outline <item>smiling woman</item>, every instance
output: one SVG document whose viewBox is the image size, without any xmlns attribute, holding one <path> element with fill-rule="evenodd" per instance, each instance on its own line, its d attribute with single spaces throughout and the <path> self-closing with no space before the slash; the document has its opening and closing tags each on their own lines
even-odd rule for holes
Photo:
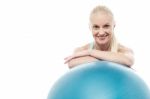
<svg viewBox="0 0 150 99">
<path fill-rule="evenodd" d="M 71 68 L 81 64 L 98 60 L 105 60 L 114 62 L 122 64 L 127 66 L 130 67 L 132 66 L 134 62 L 133 51 L 129 48 L 124 46 L 118 42 L 116 40 L 114 33 L 115 24 L 114 17 L 110 9 L 105 6 L 104 6 L 98 5 L 100 6 L 96 6 L 92 11 L 90 15 L 90 28 L 93 35 L 94 41 L 87 44 L 78 48 L 76 48 L 73 54 L 65 58 L 65 63 L 68 63 L 69 68 Z"/>
<path fill-rule="evenodd" d="M 115 24 L 113 15 L 111 11 L 107 8 L 103 6 L 99 6 L 97 7 L 91 12 L 90 19 L 90 24 L 91 30 L 93 34 L 93 36 L 95 40 L 97 47 L 102 50 L 110 50 L 116 52 L 117 52 L 117 45 L 115 37 L 113 31 L 114 33 L 114 30 Z"/>
</svg>

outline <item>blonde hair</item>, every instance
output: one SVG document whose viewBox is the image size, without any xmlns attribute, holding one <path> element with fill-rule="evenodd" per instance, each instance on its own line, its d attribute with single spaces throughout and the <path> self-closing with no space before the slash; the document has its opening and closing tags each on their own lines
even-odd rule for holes
<svg viewBox="0 0 150 99">
<path fill-rule="evenodd" d="M 99 5 L 97 6 L 91 11 L 90 16 L 90 22 L 92 17 L 92 16 L 97 13 L 99 12 L 103 12 L 111 16 L 114 22 L 114 16 L 110 9 L 105 6 L 101 5 Z M 118 50 L 118 44 L 115 36 L 113 32 L 111 42 L 109 48 L 111 52 L 117 52 Z"/>
</svg>

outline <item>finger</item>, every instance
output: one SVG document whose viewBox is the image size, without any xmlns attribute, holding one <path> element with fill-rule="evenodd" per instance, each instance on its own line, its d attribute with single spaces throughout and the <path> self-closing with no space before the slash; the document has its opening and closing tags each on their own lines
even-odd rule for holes
<svg viewBox="0 0 150 99">
<path fill-rule="evenodd" d="M 67 60 L 63 63 L 65 64 L 69 62 L 69 60 Z"/>
<path fill-rule="evenodd" d="M 65 60 L 69 57 L 65 57 L 64 60 Z"/>
<path fill-rule="evenodd" d="M 67 62 L 67 60 L 65 60 L 64 63 L 65 65 Z"/>
<path fill-rule="evenodd" d="M 67 56 L 69 57 L 64 58 L 64 60 L 70 59 L 68 58 L 71 56 Z"/>
<path fill-rule="evenodd" d="M 69 57 L 65 60 L 65 63 L 68 63 L 71 59 L 72 61 L 72 57 L 71 56 Z"/>
</svg>

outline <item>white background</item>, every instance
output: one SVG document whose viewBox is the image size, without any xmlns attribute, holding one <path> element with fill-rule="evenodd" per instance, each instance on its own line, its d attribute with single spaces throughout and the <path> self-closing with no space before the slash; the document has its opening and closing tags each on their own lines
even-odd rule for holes
<svg viewBox="0 0 150 99">
<path fill-rule="evenodd" d="M 149 53 L 150 48 L 148 43 L 150 42 L 149 33 L 150 35 L 150 24 L 149 0 L 96 0 L 1 0 L 0 3 L 0 99 L 46 99 L 48 93 L 51 87 L 59 77 L 69 70 L 65 64 L 64 66 L 64 58 L 72 53 L 73 49 L 77 47 L 92 41 L 93 40 L 88 26 L 89 20 L 89 14 L 93 7 L 99 4 L 103 4 L 107 6 L 111 9 L 115 16 L 116 21 L 116 25 L 115 32 L 118 39 L 121 43 L 133 49 L 135 54 L 135 63 L 133 67 L 146 83 L 150 86 L 149 69 L 150 63 L 149 59 L 150 51 Z"/>
</svg>

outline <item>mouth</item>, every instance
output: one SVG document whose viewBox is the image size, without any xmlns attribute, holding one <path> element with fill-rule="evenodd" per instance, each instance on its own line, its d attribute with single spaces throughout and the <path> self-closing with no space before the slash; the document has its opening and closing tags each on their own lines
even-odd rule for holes
<svg viewBox="0 0 150 99">
<path fill-rule="evenodd" d="M 110 35 L 106 34 L 104 35 L 100 36 L 96 36 L 101 40 L 104 40 Z"/>
</svg>

